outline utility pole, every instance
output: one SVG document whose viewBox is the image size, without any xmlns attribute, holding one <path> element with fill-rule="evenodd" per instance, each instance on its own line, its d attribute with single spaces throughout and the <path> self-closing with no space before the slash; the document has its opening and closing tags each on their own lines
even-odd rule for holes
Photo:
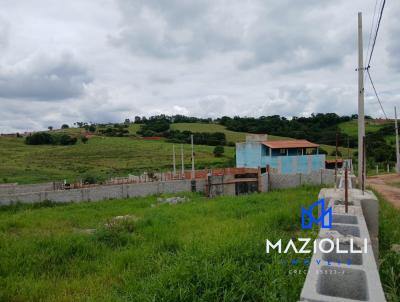
<svg viewBox="0 0 400 302">
<path fill-rule="evenodd" d="M 365 179 L 364 175 L 365 171 L 365 162 L 363 159 L 365 153 L 363 141 L 365 136 L 365 131 L 364 108 L 364 78 L 363 55 L 363 49 L 362 26 L 362 14 L 360 11 L 358 14 L 358 171 L 359 187 L 361 187 Z"/>
<path fill-rule="evenodd" d="M 399 174 L 400 174 L 400 157 L 399 144 L 398 129 L 397 114 L 396 107 L 394 107 L 395 117 L 395 126 L 396 144 L 396 173 Z"/>
<path fill-rule="evenodd" d="M 338 166 L 337 161 L 338 157 L 337 159 L 338 153 L 338 133 L 336 133 L 336 140 L 335 147 L 336 145 L 335 152 L 335 191 L 337 187 L 337 172 Z"/>
<path fill-rule="evenodd" d="M 185 173 L 183 172 L 185 172 L 184 161 L 183 144 L 181 144 L 181 174 L 182 174 L 181 178 L 184 178 L 185 177 Z"/>
<path fill-rule="evenodd" d="M 194 150 L 193 135 L 191 135 L 191 152 L 192 168 L 191 179 L 194 180 L 195 178 L 194 157 Z"/>
<path fill-rule="evenodd" d="M 173 145 L 173 175 L 175 178 L 176 174 L 176 160 L 175 149 L 175 145 Z"/>
</svg>

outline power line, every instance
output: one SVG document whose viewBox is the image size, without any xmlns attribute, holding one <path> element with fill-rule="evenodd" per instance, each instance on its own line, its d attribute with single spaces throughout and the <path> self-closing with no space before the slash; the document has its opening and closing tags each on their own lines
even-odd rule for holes
<svg viewBox="0 0 400 302">
<path fill-rule="evenodd" d="M 375 20 L 376 11 L 378 0 L 375 0 L 374 12 L 372 22 L 370 31 L 369 35 L 369 39 L 368 44 L 366 55 L 365 54 L 364 66 L 366 65 L 369 51 L 370 47 L 371 40 L 373 28 L 374 28 Z"/>
<path fill-rule="evenodd" d="M 383 0 L 382 6 L 380 12 L 379 18 L 378 21 L 374 38 L 370 54 L 368 62 L 367 69 L 370 68 L 370 64 L 374 50 L 378 34 L 380 25 L 382 19 L 383 11 L 385 6 L 386 0 Z"/>
<path fill-rule="evenodd" d="M 372 86 L 379 103 L 383 113 L 386 119 L 388 119 L 383 107 L 380 99 L 377 92 L 374 84 L 369 71 L 369 68 L 366 69 L 366 70 Z"/>
</svg>

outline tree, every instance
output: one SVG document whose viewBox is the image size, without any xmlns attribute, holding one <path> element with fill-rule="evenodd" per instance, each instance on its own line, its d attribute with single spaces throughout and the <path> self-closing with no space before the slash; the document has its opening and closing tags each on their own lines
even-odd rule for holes
<svg viewBox="0 0 400 302">
<path fill-rule="evenodd" d="M 85 144 L 87 143 L 89 139 L 85 136 L 82 136 L 81 138 L 81 142 Z"/>
<path fill-rule="evenodd" d="M 61 127 L 61 129 L 68 129 L 69 127 L 69 125 L 67 124 L 63 124 Z"/>
<path fill-rule="evenodd" d="M 29 145 L 35 145 L 48 144 L 52 144 L 54 141 L 53 137 L 48 133 L 44 132 L 38 132 L 26 137 L 25 143 Z"/>
<path fill-rule="evenodd" d="M 77 138 L 76 137 L 72 137 L 66 134 L 64 134 L 59 137 L 59 144 L 62 145 L 72 145 L 76 144 L 77 140 Z"/>
<path fill-rule="evenodd" d="M 332 156 L 336 156 L 336 150 L 333 150 L 330 155 Z M 343 154 L 339 151 L 341 150 L 338 150 L 337 155 L 337 156 L 341 157 L 342 155 Z"/>
<path fill-rule="evenodd" d="M 48 126 L 48 130 L 51 131 L 53 130 L 53 126 Z"/>
<path fill-rule="evenodd" d="M 124 124 L 130 124 L 131 122 L 129 118 L 126 118 L 124 122 Z"/>
<path fill-rule="evenodd" d="M 323 154 L 328 155 L 328 152 L 324 149 L 320 147 L 319 150 L 319 154 Z"/>
<path fill-rule="evenodd" d="M 96 130 L 96 126 L 92 124 L 92 125 L 89 126 L 88 130 L 91 132 L 95 132 Z"/>
<path fill-rule="evenodd" d="M 215 157 L 219 157 L 223 156 L 224 152 L 224 147 L 220 145 L 218 146 L 217 146 L 214 148 L 213 153 Z"/>
</svg>

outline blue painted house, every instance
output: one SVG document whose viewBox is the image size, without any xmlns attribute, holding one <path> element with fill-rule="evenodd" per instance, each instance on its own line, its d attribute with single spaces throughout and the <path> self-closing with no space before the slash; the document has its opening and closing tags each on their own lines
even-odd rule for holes
<svg viewBox="0 0 400 302">
<path fill-rule="evenodd" d="M 314 171 L 318 171 L 325 168 L 325 154 L 319 154 L 319 145 L 305 140 L 287 140 L 269 141 L 266 135 L 250 135 L 246 137 L 246 142 L 236 144 L 236 166 L 248 168 L 265 168 L 268 164 L 272 172 L 283 174 L 308 173 Z"/>
</svg>

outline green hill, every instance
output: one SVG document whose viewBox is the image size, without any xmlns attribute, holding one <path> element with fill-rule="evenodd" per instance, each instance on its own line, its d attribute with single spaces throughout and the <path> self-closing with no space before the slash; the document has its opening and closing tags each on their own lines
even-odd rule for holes
<svg viewBox="0 0 400 302">
<path fill-rule="evenodd" d="M 85 144 L 79 142 L 75 145 L 69 146 L 37 145 L 39 146 L 26 145 L 23 138 L 16 138 L 0 137 L 0 182 L 14 182 L 25 183 L 61 180 L 76 181 L 88 175 L 94 176 L 101 180 L 114 176 L 126 176 L 130 173 L 147 171 L 172 170 L 172 144 L 163 140 L 153 141 L 127 137 L 106 137 L 94 136 Z M 223 157 L 217 158 L 212 154 L 214 147 L 196 145 L 196 168 L 229 166 L 233 165 L 234 147 L 225 147 L 225 153 Z M 184 145 L 185 163 L 186 167 L 190 169 L 190 145 Z"/>
<path fill-rule="evenodd" d="M 146 171 L 170 171 L 172 167 L 172 143 L 167 142 L 163 139 L 159 140 L 150 140 L 142 139 L 135 133 L 141 126 L 137 124 L 131 124 L 128 129 L 130 137 L 113 137 L 95 136 L 89 139 L 88 143 L 84 144 L 79 141 L 76 145 L 68 146 L 38 145 L 39 146 L 26 145 L 23 138 L 0 137 L 0 160 L 2 164 L 0 168 L 0 182 L 12 182 L 27 183 L 64 180 L 75 182 L 90 175 L 99 180 L 104 180 L 114 176 L 126 176 L 130 173 L 140 173 Z M 235 148 L 226 146 L 224 156 L 217 158 L 213 155 L 213 146 L 196 145 L 196 168 L 201 169 L 207 167 L 223 167 L 234 166 L 234 156 Z M 173 123 L 171 128 L 176 130 L 198 132 L 225 132 L 228 142 L 237 142 L 244 141 L 246 133 L 227 130 L 224 126 L 212 123 Z M 79 136 L 85 131 L 79 127 L 59 130 L 53 130 L 52 134 L 62 132 L 72 135 Z M 190 145 L 186 144 L 184 146 L 186 168 L 190 169 Z M 330 154 L 334 150 L 334 146 L 320 145 L 324 150 L 328 151 L 328 158 L 333 158 Z M 269 135 L 269 140 L 290 139 L 292 138 Z M 347 155 L 347 148 L 339 148 L 345 158 Z M 354 149 L 350 149 L 351 155 Z"/>
<path fill-rule="evenodd" d="M 339 128 L 345 133 L 350 136 L 357 137 L 358 135 L 358 127 L 357 120 L 354 120 L 350 121 L 339 124 Z M 366 126 L 366 130 L 365 128 L 366 133 L 369 132 L 375 132 L 382 128 L 386 125 L 391 124 L 391 122 L 387 122 L 379 120 L 366 120 L 365 122 Z"/>
<path fill-rule="evenodd" d="M 237 132 L 228 130 L 222 125 L 212 123 L 206 124 L 208 123 L 175 123 L 170 125 L 173 130 L 178 130 L 182 131 L 186 130 L 194 132 L 221 132 L 225 133 L 228 142 L 241 142 L 245 141 L 245 137 L 247 133 L 241 132 Z M 269 135 L 267 139 L 272 140 L 290 139 L 292 138 Z"/>
</svg>

